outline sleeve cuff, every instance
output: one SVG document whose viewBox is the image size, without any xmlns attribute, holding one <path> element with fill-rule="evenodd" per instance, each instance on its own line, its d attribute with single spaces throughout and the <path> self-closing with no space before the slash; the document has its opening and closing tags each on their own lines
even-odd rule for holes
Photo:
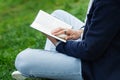
<svg viewBox="0 0 120 80">
<path fill-rule="evenodd" d="M 58 41 L 55 45 L 56 46 L 58 46 L 61 42 L 62 41 Z"/>
</svg>

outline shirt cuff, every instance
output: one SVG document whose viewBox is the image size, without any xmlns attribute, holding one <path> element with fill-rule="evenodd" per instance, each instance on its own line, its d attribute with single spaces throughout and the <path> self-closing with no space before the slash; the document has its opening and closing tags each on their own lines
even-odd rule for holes
<svg viewBox="0 0 120 80">
<path fill-rule="evenodd" d="M 62 41 L 58 41 L 55 45 L 56 46 L 58 46 L 61 42 Z"/>
</svg>

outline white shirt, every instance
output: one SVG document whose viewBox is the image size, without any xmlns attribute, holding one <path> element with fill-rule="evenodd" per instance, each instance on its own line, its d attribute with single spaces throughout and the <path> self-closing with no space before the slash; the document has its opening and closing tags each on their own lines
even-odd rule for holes
<svg viewBox="0 0 120 80">
<path fill-rule="evenodd" d="M 86 16 L 85 21 L 86 24 L 87 16 L 88 12 L 89 13 L 91 7 L 94 0 L 90 0 L 89 3 Z"/>
</svg>

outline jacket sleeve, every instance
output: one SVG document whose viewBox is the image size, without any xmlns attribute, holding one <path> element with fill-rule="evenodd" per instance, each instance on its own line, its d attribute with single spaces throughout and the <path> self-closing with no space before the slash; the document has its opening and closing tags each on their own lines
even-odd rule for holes
<svg viewBox="0 0 120 80">
<path fill-rule="evenodd" d="M 108 0 L 102 0 L 104 1 L 99 0 L 99 1 L 95 3 L 95 7 L 91 21 L 90 26 L 89 24 L 88 29 L 84 36 L 85 37 L 84 40 L 80 41 L 76 41 L 70 40 L 72 41 L 68 41 L 65 43 L 60 43 L 56 48 L 56 50 L 64 54 L 68 54 L 67 55 L 82 59 L 83 60 L 92 61 L 100 58 L 106 51 L 107 49 L 108 51 L 109 47 L 114 40 L 114 37 L 119 33 L 120 29 L 120 21 L 119 23 L 120 16 L 120 12 L 119 8 L 120 8 L 115 2 L 111 2 Z"/>
</svg>

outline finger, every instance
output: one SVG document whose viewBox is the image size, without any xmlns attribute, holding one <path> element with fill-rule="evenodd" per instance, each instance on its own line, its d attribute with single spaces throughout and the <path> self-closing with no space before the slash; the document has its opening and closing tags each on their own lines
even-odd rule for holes
<svg viewBox="0 0 120 80">
<path fill-rule="evenodd" d="M 52 34 L 54 34 L 61 31 L 61 30 L 65 30 L 64 29 L 60 27 L 58 28 L 57 28 L 51 31 Z"/>
<path fill-rule="evenodd" d="M 57 36 L 63 34 L 64 34 L 64 30 L 61 30 L 55 33 L 53 34 Z"/>
<path fill-rule="evenodd" d="M 67 35 L 63 34 L 57 36 L 60 38 L 65 39 Z"/>
<path fill-rule="evenodd" d="M 75 37 L 71 36 L 68 36 L 64 39 L 69 40 L 71 40 Z"/>
</svg>

